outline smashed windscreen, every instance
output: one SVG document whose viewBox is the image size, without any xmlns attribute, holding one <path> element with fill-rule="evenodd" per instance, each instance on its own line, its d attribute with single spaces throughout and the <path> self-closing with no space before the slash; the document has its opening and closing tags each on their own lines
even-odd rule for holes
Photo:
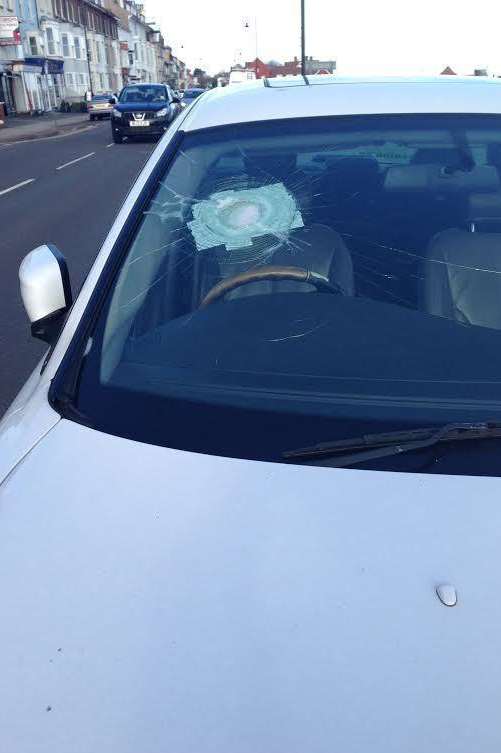
<svg viewBox="0 0 501 753">
<path fill-rule="evenodd" d="M 222 191 L 212 194 L 208 200 L 203 200 L 193 205 L 193 221 L 187 224 L 193 235 L 196 248 L 200 251 L 223 246 L 228 251 L 252 246 L 255 239 L 271 234 L 278 238 L 285 237 L 292 229 L 305 226 L 294 196 L 288 191 L 282 182 L 254 188 Z"/>
<path fill-rule="evenodd" d="M 223 127 L 186 135 L 148 201 L 134 238 L 126 250 L 87 347 L 79 385 L 78 408 L 111 431 L 163 444 L 248 457 L 276 458 L 290 441 L 295 446 L 319 440 L 323 425 L 330 440 L 334 425 L 350 434 L 439 421 L 498 415 L 501 408 L 501 138 L 497 116 L 376 116 L 314 119 Z"/>
</svg>

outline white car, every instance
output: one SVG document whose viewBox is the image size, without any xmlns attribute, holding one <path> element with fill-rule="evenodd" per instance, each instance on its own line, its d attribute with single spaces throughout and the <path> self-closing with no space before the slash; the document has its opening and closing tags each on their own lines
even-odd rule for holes
<svg viewBox="0 0 501 753">
<path fill-rule="evenodd" d="M 501 174 L 501 82 L 485 80 L 351 80 L 323 76 L 264 81 L 212 90 L 183 112 L 159 143 L 120 211 L 74 304 L 64 259 L 54 247 L 42 246 L 29 253 L 20 268 L 21 292 L 34 334 L 51 344 L 46 358 L 39 364 L 0 424 L 0 750 L 10 753 L 495 753 L 501 750 Z"/>
</svg>

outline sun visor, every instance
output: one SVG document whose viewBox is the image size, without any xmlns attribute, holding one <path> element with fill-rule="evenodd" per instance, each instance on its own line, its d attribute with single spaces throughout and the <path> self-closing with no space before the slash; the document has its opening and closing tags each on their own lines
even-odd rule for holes
<svg viewBox="0 0 501 753">
<path fill-rule="evenodd" d="M 385 175 L 384 190 L 389 192 L 398 191 L 424 191 L 453 192 L 463 191 L 470 192 L 492 192 L 499 191 L 501 186 L 497 169 L 490 165 L 475 166 L 472 170 L 464 170 L 458 169 L 452 172 L 447 171 L 442 165 L 407 165 L 390 167 Z"/>
</svg>

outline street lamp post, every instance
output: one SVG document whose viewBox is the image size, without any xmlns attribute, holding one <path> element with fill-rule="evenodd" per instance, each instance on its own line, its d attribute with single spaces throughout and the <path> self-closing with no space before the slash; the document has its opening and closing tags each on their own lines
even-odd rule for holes
<svg viewBox="0 0 501 753">
<path fill-rule="evenodd" d="M 254 66 L 256 79 L 258 78 L 258 36 L 257 15 L 254 18 L 254 24 L 255 46 L 255 62 Z M 249 19 L 244 19 L 243 25 L 245 30 L 250 30 L 251 24 Z"/>
<path fill-rule="evenodd" d="M 305 0 L 301 0 L 301 73 L 303 77 L 306 75 L 306 68 L 305 45 Z"/>
<path fill-rule="evenodd" d="M 88 39 L 87 35 L 88 13 L 88 9 L 84 19 L 84 34 L 86 51 L 87 65 L 88 70 L 90 91 L 91 97 L 94 97 L 92 74 L 89 53 L 90 48 Z"/>
</svg>

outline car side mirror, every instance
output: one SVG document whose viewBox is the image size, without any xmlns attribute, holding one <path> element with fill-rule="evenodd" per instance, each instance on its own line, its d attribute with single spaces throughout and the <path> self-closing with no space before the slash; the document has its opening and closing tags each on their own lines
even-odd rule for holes
<svg viewBox="0 0 501 753">
<path fill-rule="evenodd" d="M 173 96 L 172 98 L 172 102 L 175 104 L 180 104 L 181 102 L 180 98 L 176 96 Z"/>
<path fill-rule="evenodd" d="M 114 105 L 118 102 L 117 101 L 116 97 L 110 97 L 108 101 L 109 104 Z"/>
<path fill-rule="evenodd" d="M 64 323 L 66 315 L 72 304 L 72 297 L 71 288 L 67 266 L 65 258 L 53 244 L 44 244 L 31 251 L 23 260 L 19 268 L 20 290 L 24 306 L 31 324 L 31 331 L 33 336 L 51 344 L 55 341 Z"/>
</svg>

